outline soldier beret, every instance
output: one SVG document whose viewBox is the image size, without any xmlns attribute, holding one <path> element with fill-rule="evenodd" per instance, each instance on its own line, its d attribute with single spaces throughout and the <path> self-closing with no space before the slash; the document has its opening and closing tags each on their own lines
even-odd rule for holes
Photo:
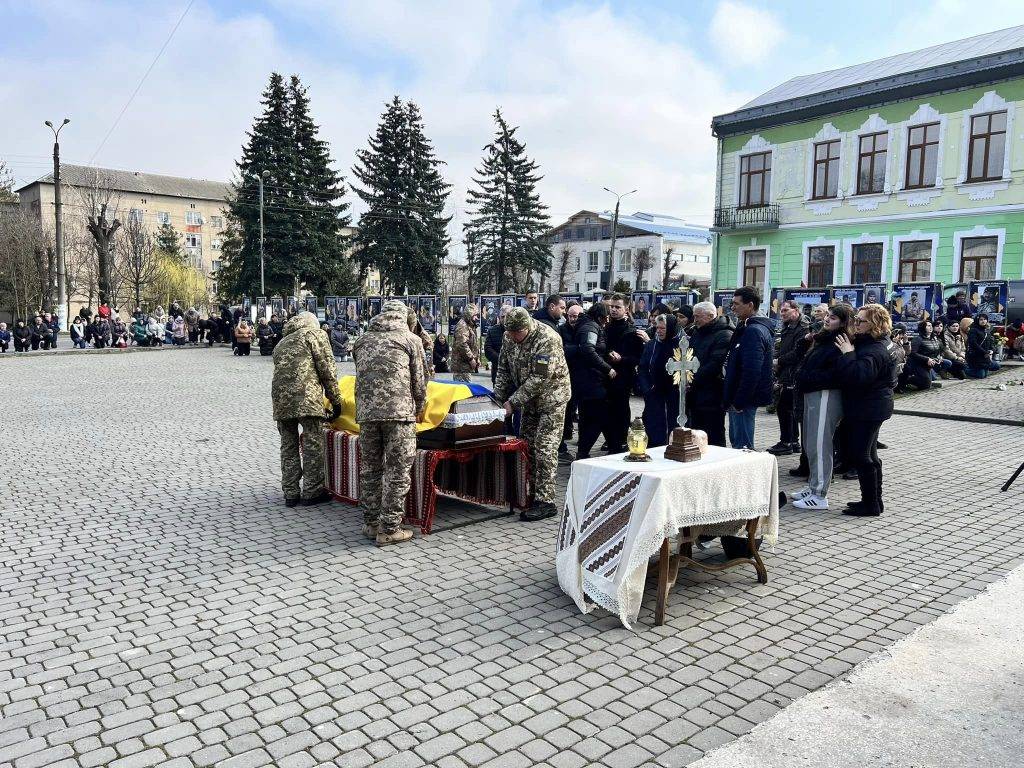
<svg viewBox="0 0 1024 768">
<path fill-rule="evenodd" d="M 515 307 L 508 313 L 504 319 L 505 330 L 514 332 L 532 329 L 534 321 L 527 310 L 522 307 Z"/>
</svg>

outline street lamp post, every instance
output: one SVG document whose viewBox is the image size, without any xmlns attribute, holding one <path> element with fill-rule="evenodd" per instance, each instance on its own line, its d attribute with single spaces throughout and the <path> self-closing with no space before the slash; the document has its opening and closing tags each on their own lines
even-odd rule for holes
<svg viewBox="0 0 1024 768">
<path fill-rule="evenodd" d="M 67 330 L 67 303 L 68 299 L 66 291 L 66 270 L 63 243 L 59 145 L 59 134 L 63 127 L 71 121 L 65 117 L 60 126 L 55 129 L 51 121 L 45 121 L 45 125 L 50 128 L 54 135 L 53 155 L 54 173 L 55 240 L 56 257 L 57 265 L 58 301 L 57 311 L 59 330 Z"/>
<path fill-rule="evenodd" d="M 619 194 L 604 186 L 604 190 L 616 196 L 617 200 L 614 212 L 611 234 L 608 280 L 606 288 L 610 292 L 614 283 L 615 261 L 615 250 L 617 234 L 617 228 L 621 199 L 636 192 L 636 188 L 627 193 Z"/>
<path fill-rule="evenodd" d="M 264 202 L 264 179 L 269 178 L 270 174 L 269 170 L 265 170 L 258 176 L 259 186 L 259 216 L 260 238 L 260 261 L 261 283 L 261 295 L 266 296 L 265 283 L 264 256 L 264 216 L 263 212 Z"/>
</svg>

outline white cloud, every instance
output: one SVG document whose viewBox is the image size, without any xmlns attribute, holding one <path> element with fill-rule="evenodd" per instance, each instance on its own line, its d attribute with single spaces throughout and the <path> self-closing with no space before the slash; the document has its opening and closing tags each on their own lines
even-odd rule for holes
<svg viewBox="0 0 1024 768">
<path fill-rule="evenodd" d="M 603 208 L 613 202 L 601 187 L 639 189 L 629 208 L 664 212 L 707 224 L 713 204 L 715 144 L 710 134 L 710 116 L 735 108 L 749 95 L 730 92 L 714 67 L 701 59 L 686 32 L 657 37 L 641 20 L 616 14 L 608 5 L 553 8 L 540 0 L 418 3 L 314 0 L 282 0 L 273 9 L 286 23 L 279 31 L 266 16 L 252 11 L 226 17 L 198 2 L 96 161 L 100 165 L 208 178 L 229 179 L 270 70 L 297 72 L 309 87 L 313 111 L 338 167 L 349 177 L 355 150 L 364 147 L 385 103 L 395 92 L 420 104 L 430 136 L 452 184 L 453 235 L 464 218 L 466 189 L 493 130 L 492 111 L 500 106 L 545 174 L 540 190 L 554 220 L 584 208 Z M 181 10 L 160 6 L 110 8 L 103 14 L 80 13 L 74 29 L 54 28 L 48 35 L 63 57 L 0 54 L 4 77 L 0 95 L 12 119 L 0 124 L 0 147 L 23 180 L 46 173 L 49 144 L 41 121 L 69 115 L 74 122 L 61 136 L 67 162 L 88 160 Z"/>
<path fill-rule="evenodd" d="M 772 13 L 735 0 L 722 0 L 717 7 L 711 21 L 710 32 L 714 44 L 718 50 L 723 61 L 730 66 L 747 66 L 761 62 L 773 52 L 786 36 L 785 29 Z"/>
</svg>

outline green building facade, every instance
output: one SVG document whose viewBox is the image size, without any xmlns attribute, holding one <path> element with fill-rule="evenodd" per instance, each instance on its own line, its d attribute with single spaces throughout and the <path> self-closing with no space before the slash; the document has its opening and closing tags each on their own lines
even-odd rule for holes
<svg viewBox="0 0 1024 768">
<path fill-rule="evenodd" d="M 718 142 L 713 281 L 717 289 L 753 284 L 767 297 L 771 288 L 871 283 L 922 282 L 962 283 L 971 280 L 1024 279 L 1024 37 L 1024 26 L 871 63 L 788 81 L 733 113 L 716 117 L 712 126 Z"/>
</svg>

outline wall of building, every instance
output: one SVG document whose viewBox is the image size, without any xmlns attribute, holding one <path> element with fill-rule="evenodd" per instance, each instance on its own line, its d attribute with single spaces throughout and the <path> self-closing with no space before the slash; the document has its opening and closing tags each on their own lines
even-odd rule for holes
<svg viewBox="0 0 1024 768">
<path fill-rule="evenodd" d="M 616 240 L 616 266 L 614 280 L 625 279 L 634 290 L 661 288 L 666 251 L 672 248 L 672 259 L 679 259 L 679 264 L 673 272 L 675 277 L 685 274 L 689 277 L 711 279 L 711 244 L 693 243 L 668 240 L 660 235 L 644 235 L 631 237 L 621 237 Z M 566 278 L 568 292 L 586 292 L 599 288 L 600 271 L 606 271 L 610 246 L 610 239 L 599 239 L 555 244 L 551 246 L 552 260 L 552 275 L 548 278 L 556 281 L 563 247 L 570 246 L 573 252 Z M 652 265 L 644 274 L 641 285 L 637 285 L 634 257 L 637 252 L 648 248 L 652 258 Z M 598 268 L 591 270 L 588 254 L 597 252 Z M 623 269 L 623 251 L 630 251 L 629 269 Z"/>
<path fill-rule="evenodd" d="M 716 239 L 715 284 L 725 288 L 737 284 L 741 248 L 762 245 L 770 247 L 768 282 L 773 285 L 799 285 L 806 277 L 806 245 L 815 241 L 836 243 L 836 282 L 845 282 L 848 272 L 850 245 L 871 236 L 884 243 L 885 278 L 891 281 L 900 239 L 912 236 L 934 241 L 933 279 L 949 282 L 958 279 L 959 241 L 966 233 L 990 231 L 1000 238 L 999 277 L 1012 280 L 1022 276 L 1022 220 L 1024 205 L 1024 113 L 1024 79 L 896 103 L 879 108 L 847 112 L 821 119 L 730 137 L 721 141 L 722 171 L 716 191 L 722 207 L 737 205 L 740 156 L 757 151 L 772 152 L 771 203 L 779 205 L 779 229 L 722 232 Z M 1001 181 L 966 183 L 968 135 L 971 116 L 1002 110 L 1007 112 L 1007 149 Z M 939 146 L 935 187 L 923 190 L 905 190 L 908 130 L 911 126 L 939 122 Z M 881 194 L 854 195 L 858 135 L 871 132 L 887 132 L 886 181 Z M 812 201 L 812 160 L 815 142 L 840 139 L 840 176 L 836 200 Z"/>
</svg>

